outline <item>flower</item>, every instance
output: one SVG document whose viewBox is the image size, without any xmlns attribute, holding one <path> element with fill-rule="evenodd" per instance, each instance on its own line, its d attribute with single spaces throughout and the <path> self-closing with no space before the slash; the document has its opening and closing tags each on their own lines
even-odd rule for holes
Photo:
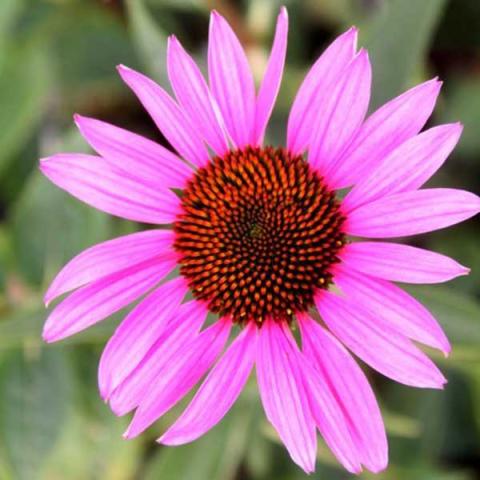
<svg viewBox="0 0 480 480">
<path fill-rule="evenodd" d="M 133 221 L 170 226 L 142 231 L 93 246 L 70 261 L 56 277 L 45 295 L 46 304 L 66 292 L 74 291 L 52 310 L 42 334 L 47 342 L 56 341 L 87 328 L 143 296 L 110 338 L 99 363 L 99 392 L 118 416 L 136 410 L 125 437 L 137 436 L 174 405 L 207 374 L 187 409 L 158 441 L 169 446 L 194 441 L 221 420 L 237 398 L 255 366 L 261 399 L 267 416 L 295 462 L 307 472 L 314 470 L 318 429 L 331 450 L 348 471 L 358 473 L 364 467 L 376 473 L 387 465 L 387 440 L 377 402 L 365 376 L 347 349 L 379 372 L 405 385 L 441 389 L 447 380 L 412 340 L 448 353 L 451 347 L 439 324 L 423 306 L 391 281 L 434 284 L 468 273 L 468 269 L 444 255 L 399 243 L 353 240 L 357 237 L 384 239 L 429 232 L 466 220 L 480 210 L 479 197 L 461 190 L 420 187 L 437 171 L 460 139 L 461 124 L 442 125 L 420 132 L 431 114 L 441 86 L 435 78 L 407 91 L 366 117 L 371 87 L 371 68 L 366 50 L 356 50 L 357 29 L 352 28 L 335 40 L 311 68 L 298 91 L 288 119 L 286 148 L 262 145 L 264 134 L 280 85 L 286 55 L 288 19 L 285 7 L 279 13 L 271 54 L 258 93 L 243 49 L 227 22 L 216 11 L 211 14 L 208 51 L 209 84 L 175 37 L 169 37 L 167 65 L 176 100 L 146 76 L 121 65 L 118 72 L 147 110 L 176 153 L 138 135 L 94 119 L 75 115 L 78 128 L 99 156 L 65 153 L 41 160 L 40 170 L 54 183 L 81 200 L 101 210 Z M 225 350 L 233 326 L 241 331 Z M 299 325 L 301 349 L 291 332 Z M 204 328 L 208 312 L 219 318 Z M 349 192 L 340 200 L 335 191 L 347 188 Z M 180 274 L 166 281 L 177 266 Z"/>
</svg>

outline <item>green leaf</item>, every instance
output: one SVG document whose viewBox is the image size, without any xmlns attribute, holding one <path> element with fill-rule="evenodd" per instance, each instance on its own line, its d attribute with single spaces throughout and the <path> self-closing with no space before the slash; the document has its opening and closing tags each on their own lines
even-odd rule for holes
<svg viewBox="0 0 480 480">
<path fill-rule="evenodd" d="M 3 63 L 6 47 L 8 45 L 12 27 L 22 9 L 24 6 L 23 0 L 3 0 L 0 3 L 0 72 Z"/>
</svg>

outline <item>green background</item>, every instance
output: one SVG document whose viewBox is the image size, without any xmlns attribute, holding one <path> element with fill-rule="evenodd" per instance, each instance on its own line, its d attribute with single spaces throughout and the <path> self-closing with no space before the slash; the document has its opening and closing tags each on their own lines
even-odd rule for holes
<svg viewBox="0 0 480 480">
<path fill-rule="evenodd" d="M 176 408 L 136 440 L 125 441 L 120 437 L 129 420 L 116 418 L 100 400 L 96 389 L 96 369 L 101 350 L 122 314 L 57 345 L 43 345 L 39 334 L 47 314 L 42 305 L 42 293 L 62 264 L 88 245 L 135 230 L 136 226 L 95 211 L 58 190 L 38 173 L 38 158 L 60 151 L 89 151 L 71 122 L 73 112 L 98 117 L 161 141 L 149 118 L 116 74 L 115 65 L 121 63 L 141 69 L 165 85 L 165 39 L 174 32 L 202 63 L 205 59 L 209 9 L 216 8 L 229 19 L 247 47 L 258 81 L 268 54 L 279 3 L 269 0 L 240 1 L 164 0 L 95 1 L 91 0 L 0 0 L 0 479 L 99 480 L 145 479 L 200 480 L 267 479 L 289 480 L 307 478 L 290 460 L 263 416 L 254 381 L 249 385 L 235 407 L 218 427 L 196 443 L 177 448 L 162 448 L 153 442 L 181 410 Z M 432 184 L 480 191 L 480 1 L 474 0 L 285 0 L 291 18 L 286 72 L 269 132 L 270 142 L 283 142 L 289 105 L 306 70 L 330 40 L 354 23 L 361 28 L 360 45 L 368 47 L 374 70 L 373 107 L 417 83 L 438 74 L 445 81 L 432 124 L 461 120 L 466 127 L 460 144 Z M 367 369 L 382 406 L 390 441 L 390 466 L 379 479 L 463 480 L 480 478 L 480 240 L 478 219 L 451 229 L 412 239 L 411 243 L 449 254 L 473 269 L 471 275 L 443 285 L 410 289 L 436 314 L 454 344 L 449 360 L 431 351 L 450 381 L 444 391 L 417 390 L 398 385 Z M 348 478 L 320 441 L 317 472 L 309 478 L 336 479 Z"/>
</svg>

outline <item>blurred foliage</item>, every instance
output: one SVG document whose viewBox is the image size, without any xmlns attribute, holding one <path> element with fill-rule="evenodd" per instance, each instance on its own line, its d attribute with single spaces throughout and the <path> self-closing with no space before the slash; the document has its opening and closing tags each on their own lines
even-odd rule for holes
<svg viewBox="0 0 480 480">
<path fill-rule="evenodd" d="M 250 384 L 226 419 L 205 437 L 192 444 L 176 448 L 163 448 L 153 442 L 181 410 L 177 407 L 139 439 L 128 442 L 120 437 L 128 419 L 117 419 L 99 399 L 96 388 L 96 368 L 101 349 L 121 314 L 58 346 L 43 346 L 39 335 L 46 314 L 41 305 L 42 292 L 62 264 L 85 247 L 136 228 L 131 223 L 118 221 L 84 206 L 49 184 L 36 170 L 38 158 L 62 150 L 79 151 L 87 148 L 71 125 L 73 112 L 96 116 L 162 141 L 146 114 L 118 78 L 114 67 L 120 63 L 143 69 L 165 85 L 165 51 L 167 35 L 174 32 L 204 66 L 209 8 L 216 8 L 228 17 L 247 48 L 257 80 L 263 72 L 279 2 L 271 0 L 218 1 L 196 0 L 0 0 L 0 392 L 0 479 L 107 479 L 196 479 L 300 479 L 306 476 L 293 465 L 264 418 L 254 384 Z M 361 28 L 360 44 L 369 49 L 374 69 L 373 105 L 378 105 L 419 81 L 439 74 L 445 83 L 432 123 L 460 120 L 466 126 L 462 140 L 435 183 L 480 191 L 480 8 L 477 0 L 285 0 L 290 16 L 289 54 L 279 101 L 268 133 L 273 143 L 284 139 L 284 122 L 296 88 L 311 63 L 334 36 L 354 23 Z M 472 275 L 441 286 L 411 288 L 412 292 L 434 312 L 453 342 L 453 352 L 448 360 L 432 352 L 451 380 L 444 392 L 411 390 L 369 372 L 380 398 L 390 438 L 391 465 L 378 479 L 465 480 L 477 478 L 480 470 L 480 253 L 478 220 L 456 228 L 415 239 L 417 244 L 449 254 L 473 268 Z M 317 472 L 309 478 L 343 479 L 350 476 L 340 469 L 324 445 L 319 447 Z"/>
</svg>

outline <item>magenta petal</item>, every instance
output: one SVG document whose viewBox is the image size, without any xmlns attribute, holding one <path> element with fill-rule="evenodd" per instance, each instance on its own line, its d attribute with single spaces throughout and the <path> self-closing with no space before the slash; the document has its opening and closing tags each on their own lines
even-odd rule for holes
<svg viewBox="0 0 480 480">
<path fill-rule="evenodd" d="M 351 435 L 355 443 L 361 463 L 371 471 L 378 472 L 386 468 L 388 461 L 388 447 L 385 429 L 377 401 L 374 394 L 364 373 L 342 345 L 328 332 L 308 316 L 303 316 L 299 320 L 301 330 L 303 350 L 306 357 L 322 375 L 324 387 L 338 403 L 344 414 Z"/>
<path fill-rule="evenodd" d="M 396 281 L 410 283 L 439 283 L 447 281 L 459 276 L 468 274 L 469 269 L 461 265 L 449 257 L 430 251 L 407 245 L 381 242 L 356 242 L 345 246 L 340 256 L 346 267 L 376 277 Z"/>
<path fill-rule="evenodd" d="M 123 171 L 130 176 L 138 178 L 140 182 L 159 189 L 174 188 L 184 188 L 186 182 L 193 174 L 192 168 L 171 152 L 160 145 L 139 135 L 95 119 L 75 115 L 75 121 L 81 133 L 91 146 L 113 167 Z"/>
<path fill-rule="evenodd" d="M 158 441 L 167 445 L 177 445 L 190 442 L 198 438 L 209 430 L 221 420 L 237 399 L 249 376 L 255 359 L 256 349 L 257 328 L 254 323 L 250 322 L 232 344 L 211 371 L 187 408 L 179 418 Z"/>
<path fill-rule="evenodd" d="M 329 97 L 332 89 L 339 79 L 343 70 L 351 61 L 355 55 L 357 40 L 357 28 L 352 28 L 338 37 L 325 51 L 310 69 L 298 91 L 290 111 L 287 129 L 287 147 L 293 154 L 300 154 L 309 146 L 314 118 L 318 117 L 317 103 L 324 97 Z"/>
<path fill-rule="evenodd" d="M 404 192 L 385 197 L 364 205 L 350 212 L 344 227 L 346 234 L 374 238 L 400 237 L 433 231 L 456 224 L 477 214 L 480 210 L 480 198 L 474 194 L 466 191 L 452 189 L 436 188 Z"/>
<path fill-rule="evenodd" d="M 253 77 L 244 50 L 235 34 L 225 19 L 214 10 L 210 18 L 210 24 L 208 50 L 208 67 L 211 90 L 219 106 L 229 133 L 233 141 L 238 148 L 244 147 L 252 142 L 255 119 L 255 87 Z"/>
<path fill-rule="evenodd" d="M 279 90 L 284 68 L 287 47 L 288 27 L 288 14 L 286 8 L 282 7 L 278 16 L 275 36 L 269 60 L 267 65 L 265 74 L 258 93 L 256 105 L 255 122 L 255 126 L 253 144 L 257 145 L 262 143 L 266 127 L 275 103 Z"/>
<path fill-rule="evenodd" d="M 269 319 L 260 327 L 257 357 L 257 377 L 260 394 L 267 418 L 275 428 L 294 461 L 307 473 L 313 472 L 315 464 L 317 442 L 314 422 L 305 389 L 300 354 L 291 335 L 286 326 Z"/>
<path fill-rule="evenodd" d="M 430 359 L 407 338 L 391 328 L 387 322 L 381 317 L 375 316 L 355 301 L 337 296 L 326 291 L 315 297 L 315 302 L 320 314 L 328 327 L 340 340 L 345 345 L 370 366 L 384 375 L 398 382 L 411 386 L 425 388 L 442 388 L 446 381 L 442 374 Z"/>
<path fill-rule="evenodd" d="M 74 292 L 59 304 L 50 314 L 43 329 L 43 338 L 48 342 L 57 341 L 80 331 L 94 324 L 126 306 L 145 293 L 156 284 L 160 282 L 176 266 L 176 261 L 173 255 L 164 255 L 146 261 L 102 278 Z"/>
<path fill-rule="evenodd" d="M 111 393 L 136 367 L 167 328 L 169 323 L 177 312 L 180 304 L 188 290 L 186 282 L 181 276 L 159 287 L 139 303 L 121 323 L 106 345 L 100 360 L 98 378 L 100 392 L 103 398 L 107 399 Z"/>
<path fill-rule="evenodd" d="M 224 346 L 231 330 L 231 322 L 225 319 L 221 319 L 201 333 L 189 343 L 183 345 L 170 360 L 169 364 L 153 382 L 146 394 L 141 400 L 130 425 L 124 435 L 127 438 L 133 438 L 147 428 L 189 392 L 212 365 Z"/>
<path fill-rule="evenodd" d="M 122 171 L 115 168 L 100 157 L 81 154 L 58 154 L 41 160 L 40 171 L 56 185 L 82 201 L 94 207 L 116 216 L 135 221 L 156 224 L 172 223 L 179 212 L 180 204 L 178 197 L 172 192 L 166 189 L 159 189 L 143 183 Z"/>
<path fill-rule="evenodd" d="M 204 166 L 209 161 L 209 155 L 196 126 L 192 124 L 190 120 L 183 111 L 164 89 L 147 77 L 127 67 L 120 65 L 118 70 L 122 78 L 133 91 L 150 115 L 161 132 L 175 149 L 182 157 L 198 167 Z"/>
</svg>

